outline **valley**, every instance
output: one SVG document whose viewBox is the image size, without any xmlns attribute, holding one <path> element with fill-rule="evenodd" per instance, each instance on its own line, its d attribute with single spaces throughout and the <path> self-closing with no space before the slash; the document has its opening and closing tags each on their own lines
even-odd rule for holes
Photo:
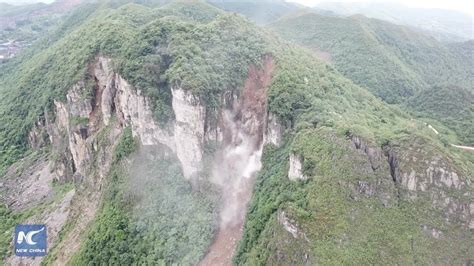
<svg viewBox="0 0 474 266">
<path fill-rule="evenodd" d="M 0 256 L 6 265 L 384 265 L 469 265 L 473 256 L 474 207 L 472 203 L 474 168 L 474 117 L 472 41 L 446 43 L 411 28 L 361 16 L 342 17 L 279 0 L 255 3 L 224 1 L 109 1 L 60 1 L 51 5 L 26 6 L 12 11 L 30 14 L 33 25 L 47 19 L 49 26 L 35 32 L 16 54 L 0 62 L 0 233 Z M 25 258 L 14 255 L 12 240 L 15 224 L 46 224 L 48 252 L 45 257 Z M 9 32 L 18 36 L 31 30 L 30 24 Z"/>
</svg>

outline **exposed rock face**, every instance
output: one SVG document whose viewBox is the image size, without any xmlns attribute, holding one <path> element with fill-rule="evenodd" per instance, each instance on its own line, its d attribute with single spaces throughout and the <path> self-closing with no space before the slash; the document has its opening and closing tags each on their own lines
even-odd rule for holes
<svg viewBox="0 0 474 266">
<path fill-rule="evenodd" d="M 181 163 L 184 175 L 189 179 L 196 175 L 203 169 L 203 148 L 206 141 L 215 141 L 221 143 L 226 141 L 223 119 L 223 111 L 219 111 L 221 120 L 217 125 L 210 125 L 206 114 L 206 110 L 199 99 L 186 90 L 176 86 L 172 88 L 172 106 L 174 113 L 175 121 L 164 125 L 159 125 L 155 122 L 149 101 L 140 91 L 133 88 L 121 77 L 117 74 L 113 74 L 110 60 L 105 58 L 99 58 L 98 62 L 94 68 L 99 85 L 103 87 L 103 91 L 101 95 L 103 120 L 106 125 L 113 111 L 115 111 L 121 123 L 131 125 L 134 135 L 139 137 L 142 145 L 151 145 L 164 144 L 176 153 Z M 266 58 L 264 69 L 269 73 L 260 74 L 256 68 L 249 68 L 249 76 L 255 77 L 246 81 L 245 87 L 239 101 L 235 96 L 230 99 L 235 114 L 249 134 L 260 136 L 257 142 L 261 143 L 263 138 L 268 139 L 268 142 L 278 146 L 281 141 L 282 129 L 275 116 L 271 116 L 266 128 L 267 116 L 266 107 L 266 91 L 254 88 L 264 88 L 270 84 L 273 62 Z"/>
<path fill-rule="evenodd" d="M 80 237 L 94 218 L 98 205 L 104 180 L 110 169 L 113 149 L 124 127 L 130 126 L 134 136 L 138 138 L 142 145 L 165 145 L 176 154 L 181 163 L 184 176 L 189 179 L 198 178 L 203 168 L 204 146 L 211 142 L 221 148 L 218 153 L 222 161 L 216 161 L 217 168 L 229 170 L 215 172 L 220 181 L 213 180 L 222 187 L 227 199 L 223 204 L 221 212 L 221 227 L 217 239 L 221 235 L 227 249 L 224 255 L 221 251 L 221 244 L 218 240 L 212 245 L 219 249 L 217 261 L 223 260 L 229 263 L 241 234 L 247 206 L 251 194 L 254 176 L 261 166 L 260 160 L 264 143 L 280 145 L 282 132 L 282 128 L 276 118 L 270 114 L 270 119 L 267 119 L 267 88 L 270 84 L 274 61 L 269 57 L 264 60 L 262 69 L 251 65 L 244 87 L 241 91 L 227 91 L 221 97 L 226 99 L 221 110 L 214 110 L 217 114 L 217 121 L 206 116 L 208 111 L 196 96 L 190 92 L 176 86 L 172 88 L 172 104 L 175 120 L 164 124 L 158 124 L 155 120 L 149 99 L 113 71 L 111 59 L 100 57 L 89 67 L 89 76 L 93 78 L 88 81 L 80 81 L 68 91 L 65 102 L 54 101 L 55 110 L 54 121 L 50 121 L 46 116 L 31 133 L 31 146 L 42 146 L 38 137 L 46 131 L 54 154 L 58 155 L 51 164 L 57 180 L 80 180 L 89 190 L 87 194 L 78 193 L 72 201 L 74 211 L 67 214 L 75 223 L 74 227 L 58 245 L 55 256 L 60 264 L 68 261 L 72 253 L 79 248 L 79 244 L 67 246 L 67 243 L 80 243 Z M 51 212 L 51 217 L 56 213 L 67 213 L 59 210 Z M 233 241 L 227 241 L 225 237 L 232 237 Z M 62 224 L 56 230 L 62 229 Z"/>
<path fill-rule="evenodd" d="M 101 107 L 103 123 L 107 126 L 110 122 L 110 120 L 115 110 L 114 98 L 116 93 L 115 78 L 114 79 L 115 74 L 111 66 L 111 60 L 103 57 L 99 57 L 98 62 L 94 66 L 95 80 L 96 78 L 98 88 L 95 90 L 101 90 L 102 94 L 100 95 L 99 99 L 95 99 L 96 105 L 100 105 Z"/>
<path fill-rule="evenodd" d="M 123 128 L 122 126 L 112 122 L 111 118 L 115 113 L 114 92 L 115 88 L 113 74 L 107 68 L 107 60 L 99 59 L 95 65 L 88 70 L 95 81 L 95 85 L 92 91 L 85 86 L 85 82 L 80 81 L 68 91 L 65 102 L 54 101 L 55 109 L 55 121 L 50 121 L 46 114 L 44 127 L 48 133 L 50 142 L 52 146 L 53 161 L 46 164 L 44 170 L 40 171 L 41 176 L 49 177 L 46 187 L 50 190 L 53 177 L 59 181 L 70 180 L 81 181 L 87 192 L 74 195 L 74 191 L 65 196 L 61 204 L 51 205 L 51 210 L 45 211 L 39 214 L 42 222 L 46 222 L 48 226 L 48 239 L 51 245 L 56 244 L 57 234 L 63 227 L 67 220 L 74 221 L 71 230 L 64 236 L 63 240 L 59 245 L 67 245 L 67 248 L 58 248 L 56 256 L 59 264 L 65 264 L 70 258 L 71 254 L 79 248 L 81 236 L 94 218 L 97 211 L 103 183 L 112 163 L 112 154 Z M 31 263 L 39 264 L 42 259 L 36 259 Z M 49 174 L 50 164 L 54 174 Z M 44 194 L 35 192 L 38 196 Z M 106 131 L 107 124 L 109 127 Z M 26 189 L 25 193 L 30 190 Z M 99 133 L 103 133 L 100 137 Z"/>
<path fill-rule="evenodd" d="M 65 194 L 61 201 L 52 205 L 44 212 L 30 218 L 24 223 L 37 224 L 45 224 L 47 229 L 47 246 L 52 247 L 54 242 L 58 240 L 59 233 L 64 226 L 66 222 L 70 212 L 70 207 L 72 199 L 75 194 L 75 190 L 72 190 Z M 6 259 L 6 265 L 25 265 L 32 266 L 41 265 L 41 259 L 37 258 L 11 256 Z"/>
<path fill-rule="evenodd" d="M 303 165 L 302 160 L 300 156 L 293 153 L 290 153 L 289 160 L 289 165 L 288 177 L 289 179 L 294 181 L 299 180 L 306 180 L 307 178 L 303 173 Z"/>
<path fill-rule="evenodd" d="M 283 127 L 276 116 L 274 114 L 270 113 L 269 112 L 268 119 L 267 128 L 265 136 L 265 144 L 271 144 L 278 147 L 281 145 L 283 132 Z"/>
<path fill-rule="evenodd" d="M 299 229 L 294 220 L 290 220 L 287 216 L 285 212 L 280 210 L 278 213 L 278 222 L 282 225 L 284 229 L 288 232 L 295 238 L 306 238 L 305 234 L 299 230 Z"/>
<path fill-rule="evenodd" d="M 356 136 L 352 136 L 351 139 L 356 149 L 360 150 L 366 154 L 371 165 L 372 170 L 376 170 L 379 169 L 384 162 L 383 161 L 384 156 L 381 150 L 376 148 L 371 147 L 358 137 Z"/>
<path fill-rule="evenodd" d="M 396 189 L 399 200 L 414 200 L 419 197 L 429 196 L 434 208 L 443 209 L 446 216 L 447 222 L 454 222 L 460 219 L 466 228 L 473 228 L 474 224 L 474 220 L 471 214 L 473 211 L 469 199 L 472 193 L 470 189 L 470 180 L 465 178 L 459 169 L 455 169 L 454 164 L 449 158 L 441 156 L 439 151 L 431 151 L 418 139 L 412 140 L 412 147 L 407 149 L 395 148 L 386 145 L 381 148 L 372 147 L 358 137 L 354 136 L 350 136 L 351 141 L 355 148 L 366 154 L 370 163 L 372 169 L 379 179 L 375 184 L 360 180 L 357 186 L 357 191 L 368 196 L 378 195 L 384 202 L 388 202 L 391 193 L 386 193 L 391 190 L 386 181 L 387 177 L 386 172 L 390 172 L 389 173 L 393 182 L 392 189 Z M 455 194 L 448 191 L 457 191 Z"/>
<path fill-rule="evenodd" d="M 381 149 L 383 149 L 384 153 L 387 158 L 390 168 L 390 174 L 392 178 L 395 183 L 400 183 L 399 163 L 398 158 L 395 152 L 392 148 L 388 146 L 385 146 Z"/>
<path fill-rule="evenodd" d="M 102 111 L 105 125 L 111 117 L 113 111 L 116 111 L 119 119 L 122 123 L 131 126 L 134 135 L 139 137 L 142 145 L 153 145 L 162 144 L 167 146 L 176 153 L 181 162 L 184 174 L 186 178 L 190 178 L 202 169 L 202 147 L 204 135 L 205 109 L 193 95 L 180 88 L 173 88 L 172 93 L 173 97 L 172 101 L 172 105 L 176 120 L 174 124 L 162 125 L 158 125 L 154 119 L 152 110 L 148 99 L 144 96 L 140 90 L 136 90 L 129 85 L 130 84 L 117 74 L 111 74 L 110 60 L 101 58 L 99 61 L 100 67 L 96 67 L 96 71 L 100 70 L 101 74 L 98 77 L 99 82 L 104 88 L 102 96 Z"/>
<path fill-rule="evenodd" d="M 21 161 L 21 167 L 12 166 L 3 178 L 0 188 L 0 195 L 5 197 L 0 200 L 15 210 L 20 210 L 37 206 L 42 202 L 50 199 L 53 195 L 53 191 L 51 184 L 56 175 L 49 173 L 50 166 L 48 160 L 45 158 L 40 158 L 36 161 L 33 159 L 28 157 Z M 23 166 L 25 169 L 21 170 Z"/>
<path fill-rule="evenodd" d="M 52 143 L 57 143 L 62 142 L 64 138 L 64 133 L 69 143 L 68 148 L 69 153 L 72 155 L 73 163 L 73 170 L 79 179 L 86 175 L 87 165 L 91 158 L 91 146 L 87 140 L 91 132 L 89 132 L 89 116 L 91 115 L 93 108 L 91 99 L 84 96 L 86 93 L 83 81 L 79 82 L 66 95 L 67 103 L 55 102 L 57 119 L 55 125 L 52 126 L 57 128 L 58 134 L 51 135 L 53 139 Z"/>
<path fill-rule="evenodd" d="M 67 106 L 64 108 L 68 110 L 68 114 L 70 118 L 84 118 L 88 119 L 93 109 L 92 103 L 92 99 L 86 94 L 90 93 L 86 90 L 83 80 L 77 83 L 79 84 L 74 85 L 72 89 L 68 91 L 66 96 L 67 102 Z"/>
<path fill-rule="evenodd" d="M 176 120 L 174 124 L 174 138 L 176 146 L 176 153 L 182 165 L 184 177 L 190 178 L 202 170 L 202 147 L 204 138 L 205 114 L 205 108 L 201 105 L 199 100 L 190 93 L 180 88 L 174 88 L 172 91 L 172 105 Z"/>
<path fill-rule="evenodd" d="M 423 153 L 422 149 L 417 151 L 399 151 L 402 155 L 400 163 L 400 181 L 403 186 L 412 191 L 427 191 L 428 187 L 449 188 L 460 190 L 467 187 L 470 181 L 464 178 L 460 175 L 459 170 L 455 169 L 451 163 L 441 156 L 434 154 L 430 156 L 427 154 L 422 154 L 424 155 L 423 159 L 417 157 Z"/>
<path fill-rule="evenodd" d="M 151 106 L 148 99 L 144 96 L 140 90 L 134 90 L 124 79 L 117 75 L 115 77 L 116 92 L 115 105 L 118 119 L 123 124 L 131 126 L 134 136 L 139 137 L 142 145 L 151 145 L 162 144 L 168 146 L 171 150 L 176 151 L 176 146 L 171 127 L 167 126 L 163 128 L 158 125 L 153 118 Z"/>
<path fill-rule="evenodd" d="M 365 157 L 366 162 L 358 167 L 359 169 L 365 171 L 367 176 L 374 176 L 376 179 L 368 180 L 359 180 L 355 186 L 355 190 L 360 194 L 369 197 L 378 197 L 384 206 L 387 207 L 392 206 L 397 203 L 398 194 L 397 181 L 395 180 L 398 173 L 398 165 L 395 163 L 397 159 L 395 153 L 391 152 L 391 148 L 387 146 L 383 148 L 376 147 L 368 143 L 359 137 L 351 135 L 349 136 L 352 146 L 357 152 Z"/>
<path fill-rule="evenodd" d="M 148 98 L 143 95 L 141 91 L 133 88 L 119 75 L 113 72 L 110 59 L 100 57 L 93 68 L 98 87 L 95 99 L 97 107 L 101 109 L 103 124 L 108 125 L 112 116 L 116 113 L 121 124 L 131 126 L 133 134 L 139 138 L 142 145 L 153 145 L 162 144 L 168 146 L 172 151 L 176 153 L 181 162 L 184 174 L 186 178 L 190 178 L 202 169 L 202 147 L 204 135 L 205 109 L 193 95 L 186 91 L 180 88 L 173 88 L 172 93 L 173 97 L 172 101 L 172 105 L 176 120 L 173 124 L 160 125 L 154 120 L 151 106 Z"/>
<path fill-rule="evenodd" d="M 47 143 L 45 128 L 45 121 L 44 117 L 39 119 L 38 120 L 32 130 L 29 132 L 28 137 L 28 141 L 29 145 L 32 149 L 37 150 L 46 145 Z"/>
<path fill-rule="evenodd" d="M 432 203 L 434 208 L 443 209 L 448 223 L 456 223 L 460 221 L 466 228 L 474 228 L 474 217 L 470 214 L 473 213 L 471 181 L 461 169 L 457 169 L 454 163 L 447 157 L 443 156 L 441 151 L 423 148 L 424 142 L 418 138 L 412 141 L 412 148 L 402 150 L 398 149 L 396 152 L 399 159 L 400 183 L 402 187 L 406 189 L 405 193 L 408 198 L 414 199 L 425 196 L 429 197 Z"/>
<path fill-rule="evenodd" d="M 435 161 L 431 161 L 424 173 L 418 173 L 413 169 L 409 172 L 404 172 L 401 177 L 401 182 L 404 187 L 411 191 L 426 191 L 428 187 L 432 185 L 440 187 L 452 188 L 457 189 L 462 189 L 465 184 L 460 178 L 456 172 L 450 171 L 445 168 L 438 166 Z"/>
<path fill-rule="evenodd" d="M 251 197 L 255 174 L 261 167 L 261 158 L 266 130 L 267 102 L 267 89 L 270 84 L 273 68 L 273 59 L 269 57 L 264 60 L 262 67 L 250 66 L 243 90 L 239 91 L 239 97 L 235 94 L 227 93 L 227 108 L 221 111 L 217 129 L 211 129 L 206 132 L 222 132 L 222 142 L 214 160 L 211 181 L 221 188 L 223 197 L 219 212 L 219 227 L 216 237 L 203 261 L 199 265 L 231 265 L 235 248 L 241 237 L 247 209 L 247 205 Z"/>
</svg>

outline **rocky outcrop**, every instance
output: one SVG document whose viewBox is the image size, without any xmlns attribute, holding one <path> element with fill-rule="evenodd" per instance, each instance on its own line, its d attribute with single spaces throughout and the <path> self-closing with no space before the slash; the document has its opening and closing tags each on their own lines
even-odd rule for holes
<svg viewBox="0 0 474 266">
<path fill-rule="evenodd" d="M 155 119 L 150 101 L 141 90 L 134 88 L 114 70 L 110 58 L 99 57 L 88 68 L 88 78 L 75 84 L 67 93 L 65 101 L 54 100 L 54 120 L 50 121 L 46 116 L 31 133 L 31 146 L 41 146 L 39 139 L 40 133 L 46 130 L 53 152 L 51 167 L 57 180 L 74 180 L 81 183 L 88 190 L 86 194 L 78 193 L 72 201 L 74 209 L 69 218 L 75 220 L 74 227 L 64 238 L 58 247 L 65 247 L 68 242 L 80 242 L 81 235 L 95 216 L 104 181 L 110 169 L 113 150 L 123 129 L 129 126 L 141 145 L 165 145 L 176 154 L 181 164 L 184 176 L 189 179 L 198 179 L 204 167 L 204 147 L 212 142 L 219 150 L 215 163 L 219 168 L 228 170 L 214 173 L 225 194 L 230 196 L 223 203 L 221 211 L 221 234 L 225 235 L 232 234 L 236 240 L 240 238 L 246 211 L 246 207 L 251 195 L 254 175 L 261 167 L 260 160 L 264 144 L 280 145 L 283 130 L 277 118 L 267 112 L 267 89 L 270 84 L 273 67 L 273 58 L 267 57 L 263 62 L 262 67 L 250 66 L 248 76 L 242 89 L 237 91 L 226 91 L 221 96 L 223 100 L 222 107 L 215 110 L 208 110 L 192 92 L 175 85 L 171 89 L 174 120 L 159 124 Z M 70 254 L 80 246 L 75 245 L 65 249 L 59 248 L 56 255 L 59 262 L 67 262 Z M 95 200 L 93 204 L 82 198 L 76 197 L 84 197 Z M 209 113 L 218 114 L 211 117 Z M 229 249 L 232 253 L 235 247 Z"/>
<path fill-rule="evenodd" d="M 300 238 L 308 240 L 305 234 L 305 233 L 300 230 L 297 225 L 295 221 L 289 218 L 285 212 L 286 211 L 280 210 L 278 212 L 278 221 L 281 226 L 295 238 Z"/>
<path fill-rule="evenodd" d="M 54 203 L 41 213 L 29 218 L 23 223 L 34 224 L 45 224 L 47 231 L 47 245 L 50 249 L 56 241 L 57 241 L 59 237 L 59 233 L 64 227 L 67 221 L 68 217 L 70 213 L 70 208 L 73 197 L 75 194 L 75 190 L 71 190 L 65 194 L 59 202 Z M 8 257 L 6 261 L 6 265 L 25 265 L 32 266 L 41 265 L 42 260 L 38 258 L 24 257 L 13 256 Z"/>
<path fill-rule="evenodd" d="M 396 154 L 394 150 L 389 145 L 385 145 L 380 148 L 369 144 L 358 136 L 350 135 L 349 138 L 356 149 L 360 151 L 366 155 L 371 167 L 373 172 L 378 172 L 378 170 L 384 170 L 387 166 L 390 171 L 390 175 L 394 183 L 400 183 L 399 176 L 399 170 L 398 159 Z"/>
<path fill-rule="evenodd" d="M 72 119 L 80 118 L 89 119 L 90 114 L 92 113 L 93 107 L 93 103 L 96 99 L 92 99 L 87 95 L 91 93 L 85 87 L 84 81 L 80 81 L 70 89 L 66 95 L 66 100 L 67 98 L 65 109 L 67 109 L 69 118 L 74 118 Z"/>
<path fill-rule="evenodd" d="M 138 89 L 133 88 L 130 84 L 119 75 L 113 71 L 111 59 L 99 57 L 95 63 L 90 67 L 91 75 L 94 79 L 94 92 L 85 91 L 85 82 L 79 82 L 68 92 L 65 103 L 56 101 L 56 132 L 52 132 L 51 136 L 59 136 L 61 132 L 65 132 L 69 141 L 67 151 L 63 148 L 62 153 L 70 153 L 74 163 L 71 170 L 85 176 L 84 167 L 91 159 L 91 146 L 88 142 L 88 137 L 99 129 L 101 125 L 108 126 L 114 114 L 122 126 L 131 126 L 134 136 L 138 137 L 142 145 L 153 145 L 162 144 L 167 146 L 176 153 L 181 163 L 185 177 L 190 178 L 199 173 L 203 167 L 203 151 L 206 140 L 226 141 L 224 132 L 223 111 L 218 111 L 221 121 L 210 127 L 205 107 L 201 104 L 200 100 L 188 91 L 176 86 L 172 90 L 172 104 L 175 120 L 166 124 L 159 124 L 155 121 L 149 99 Z M 256 69 L 251 68 L 248 75 L 257 77 L 248 80 L 242 93 L 239 97 L 231 97 L 229 104 L 242 125 L 247 130 L 248 134 L 262 136 L 256 142 L 261 142 L 264 138 L 274 145 L 278 145 L 281 140 L 281 127 L 274 116 L 270 116 L 267 127 L 266 90 L 258 90 L 253 88 L 269 86 L 270 75 L 260 75 Z M 58 164 L 57 168 L 59 172 L 64 173 L 68 167 L 63 164 Z M 267 67 L 273 65 L 266 60 Z M 268 67 L 270 74 L 273 67 Z M 86 97 L 92 93 L 94 97 Z"/>
<path fill-rule="evenodd" d="M 382 147 L 382 148 L 387 159 L 390 169 L 390 174 L 392 178 L 392 180 L 396 183 L 400 183 L 400 180 L 399 175 L 400 177 L 399 169 L 399 163 L 398 158 L 394 150 L 388 145 L 386 145 Z"/>
<path fill-rule="evenodd" d="M 101 107 L 103 123 L 107 126 L 110 124 L 110 120 L 113 115 L 115 111 L 115 105 L 114 101 L 116 92 L 115 74 L 112 68 L 112 64 L 110 59 L 102 57 L 99 57 L 97 62 L 94 66 L 95 79 L 97 84 L 96 90 L 102 91 L 101 95 L 96 99 L 94 101 L 96 105 Z"/>
<path fill-rule="evenodd" d="M 89 70 L 89 75 L 92 80 L 86 80 L 78 82 L 68 91 L 65 101 L 54 101 L 54 122 L 46 118 L 45 126 L 47 130 L 52 148 L 51 167 L 56 177 L 60 182 L 73 180 L 81 183 L 81 192 L 76 194 L 67 193 L 60 205 L 52 207 L 51 211 L 43 212 L 41 220 L 48 224 L 48 234 L 51 234 L 50 246 L 58 245 L 56 257 L 59 264 L 66 264 L 72 253 L 78 249 L 81 237 L 95 216 L 98 208 L 103 186 L 110 169 L 112 162 L 114 149 L 124 126 L 114 122 L 112 118 L 115 114 L 115 105 L 112 101 L 115 87 L 113 79 L 115 75 L 106 69 L 107 60 L 99 59 Z M 61 242 L 55 243 L 58 234 L 65 224 L 69 221 L 70 230 L 61 238 Z M 41 260 L 36 259 L 34 263 L 40 263 Z M 67 248 L 60 247 L 67 244 Z"/>
<path fill-rule="evenodd" d="M 265 135 L 265 141 L 264 139 L 265 144 L 271 144 L 277 147 L 281 146 L 283 131 L 284 131 L 283 127 L 279 121 L 277 116 L 271 113 L 269 113 L 268 117 L 266 134 Z"/>
<path fill-rule="evenodd" d="M 219 228 L 215 238 L 206 255 L 199 265 L 231 265 L 235 248 L 242 235 L 243 228 L 248 204 L 252 195 L 254 179 L 261 166 L 261 159 L 266 129 L 267 103 L 267 90 L 270 83 L 273 70 L 273 61 L 272 57 L 266 57 L 261 68 L 252 65 L 249 69 L 247 78 L 242 89 L 237 92 L 227 92 L 223 95 L 224 101 L 223 107 L 219 112 L 219 118 L 216 128 L 208 127 L 205 134 L 209 132 L 218 140 L 221 131 L 223 141 L 219 143 L 212 167 L 211 181 L 221 189 L 222 199 L 219 208 Z M 199 123 L 197 129 L 202 128 Z M 203 139 L 211 139 L 207 137 Z"/>
<path fill-rule="evenodd" d="M 382 148 L 376 146 L 368 142 L 357 136 L 349 134 L 350 148 L 360 155 L 362 160 L 358 168 L 363 172 L 365 177 L 373 177 L 363 180 L 358 180 L 356 184 L 353 184 L 353 191 L 357 191 L 357 194 L 351 196 L 356 200 L 360 198 L 360 194 L 366 197 L 377 197 L 382 202 L 383 206 L 388 207 L 395 205 L 398 201 L 398 189 L 397 184 L 394 178 L 398 170 L 396 165 L 390 162 L 396 161 L 395 153 L 389 154 L 390 147 Z"/>
<path fill-rule="evenodd" d="M 117 74 L 115 76 L 116 96 L 114 100 L 118 120 L 121 124 L 131 126 L 133 135 L 139 138 L 142 145 L 151 145 L 162 144 L 168 146 L 172 151 L 176 151 L 175 141 L 172 133 L 173 129 L 170 125 L 166 125 L 160 127 L 154 119 L 152 109 L 148 98 L 145 97 L 139 89 L 135 90 L 130 84 Z"/>
<path fill-rule="evenodd" d="M 434 187 L 450 189 L 461 190 L 470 185 L 469 179 L 465 179 L 462 175 L 459 170 L 454 167 L 454 163 L 450 161 L 450 159 L 435 153 L 429 153 L 421 148 L 417 149 L 412 149 L 404 150 L 398 149 L 398 151 L 393 150 L 391 151 L 392 157 L 396 157 L 398 159 L 389 160 L 397 169 L 396 179 L 402 186 L 410 191 L 428 191 L 430 187 Z M 394 155 L 396 153 L 399 155 Z"/>
<path fill-rule="evenodd" d="M 43 147 L 47 144 L 47 134 L 45 128 L 46 124 L 45 123 L 45 119 L 44 117 L 40 117 L 33 128 L 29 133 L 28 136 L 28 143 L 31 148 L 35 150 L 37 150 Z"/>
<path fill-rule="evenodd" d="M 49 199 L 53 196 L 54 192 L 51 184 L 56 176 L 50 173 L 50 164 L 45 156 L 36 159 L 31 156 L 29 156 L 11 166 L 1 181 L 0 186 L 0 196 L 1 201 L 14 210 L 21 210 L 34 207 Z"/>
<path fill-rule="evenodd" d="M 300 180 L 306 180 L 307 178 L 303 173 L 303 164 L 302 159 L 300 156 L 293 153 L 290 153 L 289 160 L 289 165 L 288 178 L 293 181 Z"/>
<path fill-rule="evenodd" d="M 97 62 L 93 67 L 95 76 L 99 88 L 95 89 L 101 93 L 95 97 L 98 105 L 101 109 L 103 124 L 108 125 L 112 116 L 116 113 L 120 124 L 127 126 L 131 126 L 133 135 L 139 138 L 142 145 L 153 145 L 162 144 L 168 147 L 177 154 L 182 166 L 185 177 L 190 178 L 202 169 L 202 149 L 204 135 L 205 109 L 192 94 L 178 87 L 172 89 L 172 106 L 176 120 L 172 123 L 158 125 L 153 116 L 153 112 L 148 98 L 144 96 L 141 90 L 133 88 L 130 84 L 119 75 L 112 71 L 111 59 L 100 57 Z"/>
<path fill-rule="evenodd" d="M 72 154 L 72 170 L 78 179 L 85 176 L 92 153 L 89 136 L 91 135 L 89 128 L 89 118 L 93 110 L 92 100 L 85 96 L 87 92 L 83 82 L 79 82 L 66 94 L 66 103 L 55 101 L 56 112 L 56 120 L 52 127 L 54 133 L 50 134 L 51 142 L 57 144 L 53 146 L 59 149 L 55 151 L 65 157 L 64 153 Z M 64 147 L 63 141 L 67 139 L 68 145 Z M 60 169 L 66 168 L 63 164 Z"/>
<path fill-rule="evenodd" d="M 176 148 L 176 154 L 181 162 L 184 176 L 190 178 L 202 170 L 202 163 L 205 120 L 205 108 L 195 96 L 188 92 L 178 87 L 172 89 L 172 107 L 175 115 L 174 132 L 174 137 Z"/>
<path fill-rule="evenodd" d="M 360 150 L 366 154 L 370 163 L 372 170 L 374 171 L 378 169 L 383 165 L 384 161 L 384 157 L 382 152 L 379 148 L 375 148 L 370 146 L 360 138 L 356 136 L 351 136 L 351 138 L 352 142 L 356 149 Z"/>
<path fill-rule="evenodd" d="M 380 195 L 394 189 L 397 191 L 398 200 L 415 200 L 420 197 L 428 197 L 432 203 L 434 208 L 444 210 L 447 222 L 461 220 L 465 227 L 470 228 L 474 227 L 474 220 L 471 214 L 473 210 L 469 203 L 469 198 L 472 193 L 470 189 L 470 180 L 465 178 L 461 171 L 455 168 L 455 164 L 447 157 L 441 155 L 442 153 L 427 145 L 420 139 L 411 139 L 411 147 L 405 148 L 385 145 L 380 148 L 369 145 L 363 140 L 356 136 L 349 136 L 354 147 L 365 154 L 378 180 L 374 183 L 359 180 L 355 191 L 368 196 Z M 386 182 L 385 172 L 389 173 L 393 182 L 392 189 Z M 386 203 L 391 193 L 380 198 Z"/>
<path fill-rule="evenodd" d="M 457 167 L 455 163 L 448 157 L 443 155 L 442 151 L 436 150 L 436 148 L 425 145 L 424 141 L 420 139 L 413 139 L 411 142 L 411 147 L 407 149 L 396 149 L 399 165 L 399 178 L 401 186 L 405 189 L 404 194 L 406 198 L 415 199 L 421 197 L 429 197 L 433 207 L 439 209 L 444 210 L 446 222 L 451 223 L 456 223 L 460 222 L 465 227 L 470 229 L 474 228 L 474 221 L 472 205 L 472 196 L 471 181 L 463 171 Z"/>
</svg>

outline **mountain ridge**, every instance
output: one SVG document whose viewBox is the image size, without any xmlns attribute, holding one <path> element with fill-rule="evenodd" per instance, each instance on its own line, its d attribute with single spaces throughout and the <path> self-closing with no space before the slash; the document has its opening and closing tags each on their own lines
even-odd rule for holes
<svg viewBox="0 0 474 266">
<path fill-rule="evenodd" d="M 471 199 L 474 168 L 471 153 L 448 145 L 429 127 L 398 106 L 388 104 L 369 92 L 371 88 L 357 85 L 336 66 L 318 58 L 311 50 L 294 44 L 266 28 L 260 27 L 240 15 L 227 13 L 203 2 L 178 2 L 159 7 L 129 3 L 117 6 L 102 5 L 79 15 L 70 28 L 59 32 L 47 45 L 41 44 L 4 63 L 0 77 L 0 122 L 1 157 L 5 171 L 0 189 L 2 202 L 1 213 L 7 222 L 1 224 L 1 255 L 7 262 L 16 263 L 10 249 L 11 231 L 17 222 L 47 222 L 50 249 L 42 264 L 173 264 L 197 264 L 203 261 L 215 242 L 232 233 L 225 246 L 229 251 L 223 260 L 228 264 L 322 264 L 345 263 L 370 264 L 398 262 L 402 264 L 465 263 L 469 261 L 473 227 Z M 41 182 L 45 187 L 35 195 L 44 199 L 38 207 L 29 196 L 31 186 Z M 365 41 L 370 44 L 379 39 L 372 28 L 360 28 L 371 31 Z"/>
<path fill-rule="evenodd" d="M 332 11 L 343 16 L 347 16 L 357 14 L 362 14 L 368 17 L 380 19 L 396 24 L 409 26 L 421 29 L 435 36 L 438 40 L 455 41 L 465 41 L 474 38 L 472 26 L 472 16 L 460 11 L 434 8 L 415 8 L 407 7 L 403 5 L 395 3 L 353 3 L 331 2 L 322 2 L 315 7 L 317 8 Z"/>
</svg>

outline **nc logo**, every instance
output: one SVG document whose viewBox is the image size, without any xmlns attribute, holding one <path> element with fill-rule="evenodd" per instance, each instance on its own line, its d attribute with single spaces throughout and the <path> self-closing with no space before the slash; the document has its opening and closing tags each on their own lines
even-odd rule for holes
<svg viewBox="0 0 474 266">
<path fill-rule="evenodd" d="M 14 243 L 15 245 L 15 254 L 18 256 L 46 256 L 46 244 L 47 246 L 46 235 L 47 231 L 45 225 L 38 224 L 26 225 L 20 225 L 22 224 L 16 226 Z"/>
<path fill-rule="evenodd" d="M 32 231 L 28 232 L 25 236 L 25 232 L 24 231 L 20 231 L 18 235 L 17 242 L 19 244 L 20 244 L 25 240 L 28 245 L 36 245 L 37 243 L 32 240 L 32 237 L 37 234 L 41 232 L 45 229 L 44 225 L 40 230 Z"/>
</svg>

